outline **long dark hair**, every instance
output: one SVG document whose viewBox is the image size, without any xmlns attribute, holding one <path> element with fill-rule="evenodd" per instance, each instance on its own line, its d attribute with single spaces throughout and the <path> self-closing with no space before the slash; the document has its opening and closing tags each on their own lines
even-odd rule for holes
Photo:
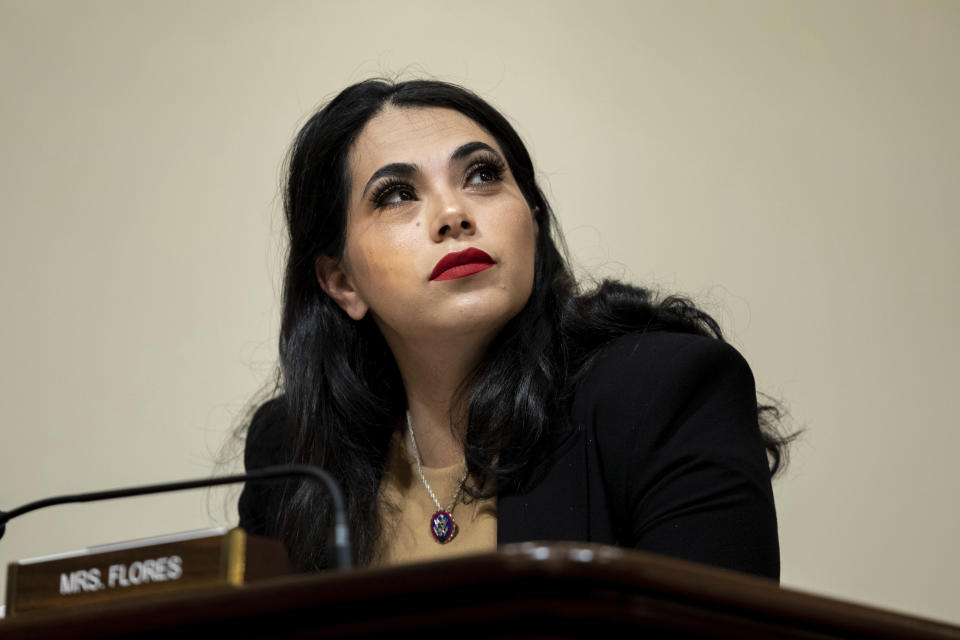
<svg viewBox="0 0 960 640">
<path fill-rule="evenodd" d="M 531 158 L 517 133 L 503 116 L 478 96 L 459 86 L 441 82 L 368 80 L 348 87 L 308 120 L 290 149 L 284 200 L 290 242 L 284 280 L 280 342 L 280 405 L 293 434 L 292 460 L 320 465 L 334 475 L 345 490 L 358 563 L 370 561 L 380 532 L 377 495 L 391 437 L 406 411 L 406 398 L 396 362 L 370 315 L 355 322 L 319 287 L 313 267 L 318 256 L 342 257 L 345 241 L 347 196 L 350 186 L 348 152 L 367 122 L 388 105 L 399 107 L 438 107 L 456 110 L 475 121 L 495 138 L 538 223 L 533 291 L 524 309 L 499 332 L 486 357 L 460 387 L 459 398 L 468 409 L 464 451 L 471 480 L 465 491 L 474 498 L 488 497 L 499 487 L 518 487 L 529 481 L 535 452 L 548 445 L 562 426 L 577 377 L 602 345 L 628 332 L 663 330 L 700 334 L 723 340 L 718 324 L 688 301 L 674 296 L 660 301 L 644 289 L 609 280 L 581 294 L 567 262 L 551 208 L 537 184 Z M 330 513 L 322 491 L 306 483 L 287 492 L 278 529 L 296 567 L 309 569 L 326 567 Z M 777 434 L 775 407 L 758 405 L 758 414 L 773 474 L 784 461 L 786 439 Z"/>
</svg>

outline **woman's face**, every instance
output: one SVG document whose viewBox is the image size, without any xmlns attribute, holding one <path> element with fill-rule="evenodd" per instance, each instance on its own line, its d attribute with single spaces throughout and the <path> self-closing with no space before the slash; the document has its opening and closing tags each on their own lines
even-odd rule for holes
<svg viewBox="0 0 960 640">
<path fill-rule="evenodd" d="M 345 250 L 340 263 L 322 257 L 317 263 L 317 276 L 324 288 L 354 320 L 370 312 L 391 345 L 397 341 L 436 340 L 474 335 L 491 337 L 525 306 L 533 288 L 536 227 L 533 215 L 493 137 L 472 120 L 456 111 L 439 108 L 386 108 L 365 126 L 349 154 L 350 181 Z"/>
</svg>

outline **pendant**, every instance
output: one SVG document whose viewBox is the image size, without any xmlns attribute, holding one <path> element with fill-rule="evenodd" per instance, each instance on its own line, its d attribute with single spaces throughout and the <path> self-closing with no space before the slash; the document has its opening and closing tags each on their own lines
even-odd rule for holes
<svg viewBox="0 0 960 640">
<path fill-rule="evenodd" d="M 443 510 L 439 510 L 433 514 L 431 521 L 431 532 L 437 543 L 444 544 L 448 542 L 453 538 L 456 531 L 456 525 L 451 514 Z"/>
</svg>

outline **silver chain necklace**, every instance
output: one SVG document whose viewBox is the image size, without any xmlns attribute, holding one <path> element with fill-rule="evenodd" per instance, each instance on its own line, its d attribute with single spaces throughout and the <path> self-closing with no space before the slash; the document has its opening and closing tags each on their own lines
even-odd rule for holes
<svg viewBox="0 0 960 640">
<path fill-rule="evenodd" d="M 407 423 L 411 445 L 414 455 L 418 473 L 422 482 L 436 506 L 437 510 L 431 517 L 430 524 L 430 532 L 437 543 L 444 544 L 453 539 L 457 532 L 457 526 L 452 515 L 462 492 L 468 473 L 466 469 L 458 484 L 457 489 L 450 505 L 446 510 L 442 508 L 423 472 L 421 459 L 416 441 L 409 409 L 406 413 Z"/>
</svg>

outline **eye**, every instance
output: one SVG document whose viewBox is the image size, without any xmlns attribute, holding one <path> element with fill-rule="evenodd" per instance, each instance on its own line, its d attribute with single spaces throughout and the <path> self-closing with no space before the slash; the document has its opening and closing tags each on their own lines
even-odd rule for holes
<svg viewBox="0 0 960 640">
<path fill-rule="evenodd" d="M 490 167 L 483 167 L 478 169 L 474 172 L 473 179 L 474 182 L 494 182 L 497 178 L 496 174 Z"/>
<path fill-rule="evenodd" d="M 502 180 L 505 169 L 502 162 L 498 159 L 492 157 L 479 159 L 468 168 L 466 181 L 469 186 L 480 187 L 499 182 Z"/>
<path fill-rule="evenodd" d="M 416 194 L 413 188 L 409 184 L 399 181 L 390 180 L 380 184 L 376 189 L 371 196 L 371 200 L 375 208 L 386 208 L 398 206 L 404 202 L 416 200 Z"/>
</svg>

